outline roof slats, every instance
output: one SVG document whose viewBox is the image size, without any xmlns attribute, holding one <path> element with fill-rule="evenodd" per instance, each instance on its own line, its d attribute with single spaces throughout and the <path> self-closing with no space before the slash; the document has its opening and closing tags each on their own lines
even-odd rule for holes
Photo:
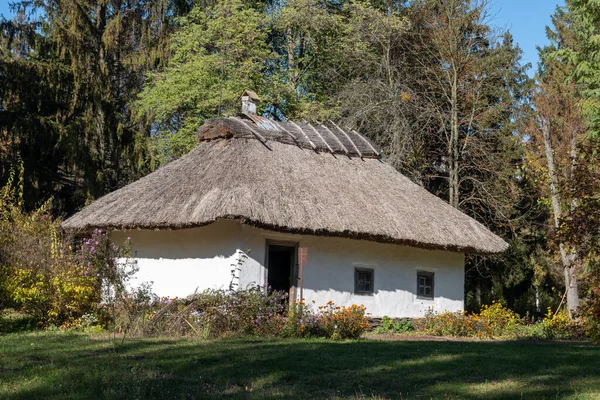
<svg viewBox="0 0 600 400">
<path fill-rule="evenodd" d="M 318 125 L 322 127 L 338 142 L 341 147 L 345 155 L 350 156 L 348 149 L 342 142 L 326 125 L 322 124 Z"/>
<path fill-rule="evenodd" d="M 371 143 L 370 141 L 353 129 L 352 132 L 356 135 L 364 142 L 368 145 L 368 146 L 373 152 L 375 154 L 378 156 L 381 156 L 381 151 L 377 150 Z"/>
<path fill-rule="evenodd" d="M 295 128 L 301 132 L 308 142 L 308 143 L 312 148 L 313 150 L 317 150 L 317 147 L 308 136 L 302 129 L 301 127 L 292 121 L 290 121 L 289 124 L 293 125 Z"/>
<path fill-rule="evenodd" d="M 381 152 L 373 143 L 354 130 L 346 131 L 332 121 L 315 125 L 308 123 L 298 124 L 292 121 L 282 122 L 259 116 L 242 114 L 238 117 L 230 117 L 222 119 L 215 119 L 208 121 L 198 130 L 197 137 L 200 142 L 219 139 L 242 138 L 253 138 L 265 143 L 272 141 L 295 145 L 304 148 L 312 149 L 317 152 L 324 152 L 362 158 L 380 158 Z"/>
<path fill-rule="evenodd" d="M 308 127 L 312 129 L 314 132 L 322 141 L 326 146 L 331 153 L 334 154 L 336 153 L 334 151 L 329 144 L 324 138 L 315 128 L 315 127 L 308 123 Z"/>
<path fill-rule="evenodd" d="M 346 132 L 338 126 L 332 121 L 331 120 L 329 121 L 337 130 L 341 131 L 352 145 L 356 152 L 361 158 L 363 157 L 361 152 L 358 148 L 354 142 Z"/>
</svg>

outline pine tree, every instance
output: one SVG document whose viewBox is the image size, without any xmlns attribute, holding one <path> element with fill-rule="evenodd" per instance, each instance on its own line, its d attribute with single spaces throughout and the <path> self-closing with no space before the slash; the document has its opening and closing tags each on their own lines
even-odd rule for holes
<svg viewBox="0 0 600 400">
<path fill-rule="evenodd" d="M 131 103 L 140 91 L 146 70 L 158 68 L 168 60 L 167 40 L 175 7 L 166 0 L 146 1 L 127 1 L 89 0 L 76 2 L 57 0 L 45 1 L 37 0 L 17 3 L 17 15 L 13 21 L 3 21 L 0 40 L 0 154 L 3 175 L 18 157 L 24 161 L 26 176 L 26 201 L 28 208 L 52 196 L 57 213 L 68 213 L 80 207 L 86 202 L 131 181 L 146 169 L 146 143 L 148 128 L 134 121 Z"/>
</svg>

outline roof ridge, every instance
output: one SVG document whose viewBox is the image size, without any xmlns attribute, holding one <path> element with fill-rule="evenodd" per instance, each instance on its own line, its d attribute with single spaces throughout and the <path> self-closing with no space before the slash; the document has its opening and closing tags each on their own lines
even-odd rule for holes
<svg viewBox="0 0 600 400">
<path fill-rule="evenodd" d="M 297 123 L 291 120 L 283 121 L 277 121 L 261 116 L 243 113 L 236 116 L 208 120 L 198 129 L 197 138 L 199 142 L 221 139 L 243 138 L 247 139 L 251 138 L 256 139 L 266 145 L 270 141 L 275 141 L 308 149 L 321 153 L 325 153 L 345 155 L 349 157 L 368 158 L 380 158 L 381 150 L 376 148 L 366 137 L 355 131 L 348 132 L 329 119 L 332 129 L 325 124 L 317 121 L 317 127 L 308 122 Z"/>
</svg>

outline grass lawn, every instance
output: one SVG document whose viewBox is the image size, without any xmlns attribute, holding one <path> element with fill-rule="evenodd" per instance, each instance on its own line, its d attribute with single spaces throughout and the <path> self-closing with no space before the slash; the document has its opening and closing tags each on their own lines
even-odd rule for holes
<svg viewBox="0 0 600 400">
<path fill-rule="evenodd" d="M 282 340 L 248 339 L 209 341 L 159 339 L 129 339 L 115 345 L 105 336 L 90 336 L 82 334 L 42 332 L 0 335 L 0 399 L 78 399 L 101 398 L 109 399 L 276 398 L 306 398 L 483 399 L 545 398 L 550 399 L 600 399 L 600 347 L 576 343 L 473 342 L 402 341 L 364 341 L 335 342 L 323 340 Z"/>
</svg>

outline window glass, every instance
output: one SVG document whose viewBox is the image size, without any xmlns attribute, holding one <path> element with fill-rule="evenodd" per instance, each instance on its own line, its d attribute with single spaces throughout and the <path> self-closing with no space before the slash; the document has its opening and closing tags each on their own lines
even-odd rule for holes
<svg viewBox="0 0 600 400">
<path fill-rule="evenodd" d="M 431 272 L 419 271 L 417 274 L 417 296 L 423 298 L 434 298 L 434 274 Z"/>
<path fill-rule="evenodd" d="M 355 270 L 355 293 L 362 294 L 370 294 L 374 292 L 374 278 L 373 280 L 374 275 L 373 270 L 369 269 L 357 268 Z"/>
</svg>

